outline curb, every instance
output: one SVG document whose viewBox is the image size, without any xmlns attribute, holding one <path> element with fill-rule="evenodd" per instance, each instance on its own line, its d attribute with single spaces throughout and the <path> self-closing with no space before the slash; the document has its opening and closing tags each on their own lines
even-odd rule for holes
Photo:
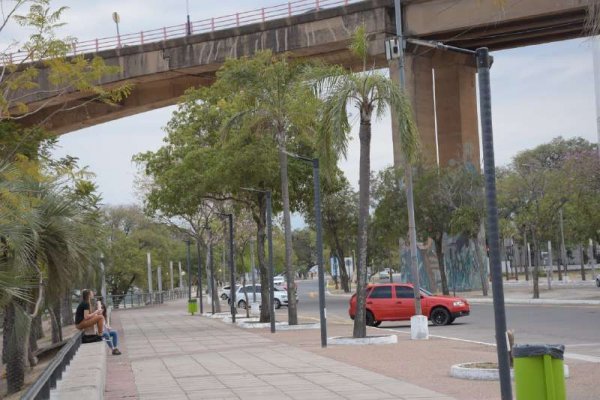
<svg viewBox="0 0 600 400">
<path fill-rule="evenodd" d="M 600 305 L 600 300 L 569 300 L 547 299 L 527 299 L 505 298 L 504 301 L 505 304 L 514 304 L 537 305 Z M 493 299 L 489 298 L 466 298 L 467 302 L 470 304 L 493 304 Z"/>
<path fill-rule="evenodd" d="M 279 330 L 284 331 L 299 330 L 320 329 L 320 323 L 310 323 L 308 324 L 287 325 L 282 325 L 278 327 Z"/>
<path fill-rule="evenodd" d="M 332 337 L 328 338 L 328 343 L 332 345 L 377 345 L 392 344 L 396 344 L 398 340 L 397 335 L 384 335 L 382 336 L 372 336 L 363 338 L 341 337 Z"/>
<path fill-rule="evenodd" d="M 468 366 L 476 363 L 463 363 L 461 364 L 456 364 L 451 366 L 450 372 L 450 376 L 459 379 L 474 380 L 499 381 L 499 370 L 496 368 L 470 368 Z M 564 364 L 563 367 L 565 380 L 570 377 L 569 369 L 568 365 Z M 510 368 L 511 379 L 514 380 L 514 369 Z"/>
<path fill-rule="evenodd" d="M 352 295 L 352 293 L 345 293 L 335 294 L 331 293 L 327 288 L 326 293 L 327 296 L 338 297 L 345 297 L 350 298 Z"/>
</svg>

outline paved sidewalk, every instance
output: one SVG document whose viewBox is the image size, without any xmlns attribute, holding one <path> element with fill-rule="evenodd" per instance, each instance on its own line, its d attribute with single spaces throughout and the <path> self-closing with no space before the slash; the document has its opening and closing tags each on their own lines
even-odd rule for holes
<svg viewBox="0 0 600 400">
<path fill-rule="evenodd" d="M 452 398 L 409 383 L 275 341 L 267 337 L 213 319 L 185 314 L 185 301 L 178 301 L 158 307 L 115 312 L 112 319 L 119 319 L 123 330 L 127 354 L 120 357 L 127 357 L 133 374 L 110 374 L 111 365 L 108 366 L 111 381 L 107 381 L 107 390 L 133 380 L 140 399 L 321 399 L 420 399 L 451 400 Z M 113 391 L 111 398 L 118 398 Z"/>
</svg>

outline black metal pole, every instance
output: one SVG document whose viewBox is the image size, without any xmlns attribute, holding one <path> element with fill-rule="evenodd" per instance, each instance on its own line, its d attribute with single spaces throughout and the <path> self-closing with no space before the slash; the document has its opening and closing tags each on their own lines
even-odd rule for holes
<svg viewBox="0 0 600 400">
<path fill-rule="evenodd" d="M 192 299 L 191 292 L 191 261 L 190 248 L 191 242 L 188 238 L 188 240 L 186 240 L 187 248 L 187 266 L 188 286 L 188 301 Z"/>
<path fill-rule="evenodd" d="M 201 245 L 199 240 L 196 241 L 197 246 L 198 262 L 198 281 L 197 298 L 199 298 L 200 306 L 200 314 L 203 314 L 203 304 L 202 283 L 202 272 L 201 251 Z"/>
<path fill-rule="evenodd" d="M 274 302 L 274 283 L 273 279 L 274 277 L 273 254 L 272 229 L 272 206 L 271 191 L 266 191 L 267 213 L 267 228 L 268 250 L 268 267 L 269 303 L 270 321 L 270 325 L 271 333 L 276 333 L 276 324 Z"/>
<path fill-rule="evenodd" d="M 314 193 L 315 211 L 316 239 L 319 288 L 319 303 L 320 319 L 321 345 L 323 348 L 327 347 L 327 335 L 326 314 L 325 291 L 325 279 L 324 274 L 323 251 L 322 234 L 321 213 L 320 185 L 319 166 L 319 159 L 316 158 L 312 160 L 313 168 Z"/>
<path fill-rule="evenodd" d="M 492 280 L 496 344 L 500 378 L 501 398 L 505 400 L 512 400 L 508 345 L 506 338 L 506 321 L 499 242 L 499 234 L 496 187 L 491 100 L 490 72 L 491 62 L 488 48 L 480 48 L 476 50 L 477 61 L 480 105 L 485 185 L 487 212 L 487 234 L 489 245 L 489 250 Z"/>
<path fill-rule="evenodd" d="M 230 278 L 230 291 L 231 307 L 231 311 L 232 323 L 235 323 L 236 307 L 236 294 L 235 279 L 234 262 L 233 233 L 233 214 L 229 213 L 231 214 L 226 214 L 228 218 L 229 226 L 229 256 Z"/>
<path fill-rule="evenodd" d="M 215 313 L 215 289 L 214 268 L 213 262 L 212 239 L 212 231 L 208 228 L 208 260 L 210 273 L 211 303 L 211 311 L 214 316 Z"/>
</svg>

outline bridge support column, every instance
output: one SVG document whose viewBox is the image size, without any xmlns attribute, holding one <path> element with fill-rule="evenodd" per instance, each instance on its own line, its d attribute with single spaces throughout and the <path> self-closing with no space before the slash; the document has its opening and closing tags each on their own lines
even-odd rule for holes
<svg viewBox="0 0 600 400">
<path fill-rule="evenodd" d="M 405 61 L 406 93 L 410 98 L 412 103 L 414 116 L 418 127 L 421 141 L 421 150 L 425 163 L 435 165 L 437 162 L 437 152 L 435 122 L 433 81 L 432 68 L 432 59 L 430 55 L 418 56 L 409 53 L 405 53 Z M 398 141 L 398 127 L 397 120 L 392 113 L 393 148 L 394 146 L 394 165 L 398 166 L 402 164 L 402 156 L 400 144 Z M 399 78 L 398 65 L 397 61 L 390 62 L 390 76 L 393 81 L 398 83 Z"/>
<path fill-rule="evenodd" d="M 405 65 L 406 85 L 406 92 L 412 103 L 414 115 L 419 131 L 421 142 L 422 157 L 425 164 L 432 165 L 438 164 L 443 167 L 464 163 L 469 163 L 479 170 L 479 142 L 476 88 L 475 82 L 476 70 L 473 59 L 467 56 L 434 50 L 426 51 L 420 50 L 415 53 L 406 53 Z M 402 161 L 401 149 L 397 139 L 397 120 L 392 114 L 392 124 L 395 165 L 401 165 Z M 390 75 L 393 81 L 398 81 L 398 68 L 395 61 L 390 66 Z"/>
<path fill-rule="evenodd" d="M 476 85 L 476 70 L 473 57 L 445 52 L 438 52 L 433 59 L 433 63 L 435 78 L 435 95 L 439 160 L 440 166 L 444 166 L 460 164 L 470 164 L 478 170 L 480 169 L 480 147 L 478 125 Z"/>
</svg>

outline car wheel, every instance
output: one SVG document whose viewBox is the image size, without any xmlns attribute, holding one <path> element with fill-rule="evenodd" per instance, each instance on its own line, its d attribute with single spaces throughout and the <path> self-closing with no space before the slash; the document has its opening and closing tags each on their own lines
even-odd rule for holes
<svg viewBox="0 0 600 400">
<path fill-rule="evenodd" d="M 437 307 L 432 310 L 430 317 L 431 320 L 434 325 L 439 326 L 445 325 L 449 323 L 450 319 L 451 318 L 449 313 L 448 310 L 442 307 Z"/>
<path fill-rule="evenodd" d="M 238 303 L 238 308 L 246 309 L 246 302 L 244 300 L 240 300 Z"/>
<path fill-rule="evenodd" d="M 221 296 L 222 301 L 223 300 L 225 300 L 229 297 L 227 295 L 223 293 Z"/>
<path fill-rule="evenodd" d="M 600 287 L 600 279 L 596 279 L 596 286 L 599 287 Z"/>
<path fill-rule="evenodd" d="M 281 307 L 281 301 L 279 299 L 275 299 L 274 302 L 275 309 L 280 309 Z"/>
<path fill-rule="evenodd" d="M 374 321 L 376 322 L 372 325 L 375 327 L 379 327 L 381 325 L 382 321 Z"/>
<path fill-rule="evenodd" d="M 375 326 L 376 320 L 375 322 L 374 317 L 371 311 L 367 311 L 366 314 L 366 325 L 369 326 Z"/>
<path fill-rule="evenodd" d="M 453 317 L 450 317 L 450 318 L 447 324 L 448 325 L 452 324 L 455 320 L 457 318 Z"/>
</svg>

